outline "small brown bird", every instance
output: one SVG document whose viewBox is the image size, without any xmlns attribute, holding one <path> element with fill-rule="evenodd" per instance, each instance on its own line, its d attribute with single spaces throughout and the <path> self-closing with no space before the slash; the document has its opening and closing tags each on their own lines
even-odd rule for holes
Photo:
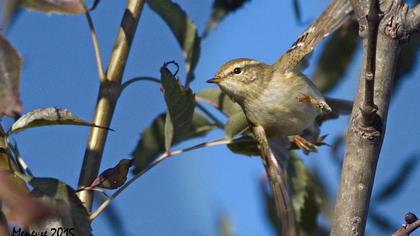
<svg viewBox="0 0 420 236">
<path fill-rule="evenodd" d="M 338 28 L 350 16 L 351 8 L 349 1 L 335 0 L 327 9 L 320 18 L 304 32 L 286 53 L 273 65 L 264 64 L 256 60 L 242 58 L 229 61 L 220 68 L 213 79 L 208 80 L 209 83 L 217 83 L 221 90 L 229 96 L 232 100 L 240 105 L 250 123 L 254 125 L 262 125 L 268 137 L 284 137 L 295 135 L 294 142 L 305 152 L 316 151 L 316 146 L 300 136 L 301 132 L 313 126 L 316 117 L 323 112 L 330 112 L 331 109 L 318 89 L 309 79 L 300 72 L 300 65 L 302 61 L 324 37 Z"/>
<path fill-rule="evenodd" d="M 304 130 L 312 126 L 316 117 L 323 111 L 328 112 L 332 110 L 325 101 L 323 96 L 313 83 L 302 74 L 290 73 L 285 74 L 275 70 L 272 66 L 250 59 L 235 59 L 223 65 L 219 70 L 214 78 L 207 82 L 217 83 L 223 92 L 227 94 L 232 100 L 241 106 L 249 122 L 255 125 L 261 125 L 265 130 L 268 137 L 285 137 L 299 134 Z M 295 143 L 306 152 L 315 150 L 316 147 L 299 136 Z"/>
</svg>

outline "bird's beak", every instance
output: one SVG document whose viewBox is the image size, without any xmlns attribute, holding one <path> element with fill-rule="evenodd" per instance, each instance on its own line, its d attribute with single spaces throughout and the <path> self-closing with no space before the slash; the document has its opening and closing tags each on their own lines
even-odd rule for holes
<svg viewBox="0 0 420 236">
<path fill-rule="evenodd" d="M 219 84 L 217 83 L 221 82 L 221 77 L 215 77 L 206 81 L 208 83 L 214 83 Z"/>
</svg>

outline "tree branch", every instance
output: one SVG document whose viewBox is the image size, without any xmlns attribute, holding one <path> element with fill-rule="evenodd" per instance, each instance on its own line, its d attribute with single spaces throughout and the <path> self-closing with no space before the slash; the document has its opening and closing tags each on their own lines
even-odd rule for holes
<svg viewBox="0 0 420 236">
<path fill-rule="evenodd" d="M 183 149 L 170 152 L 166 152 L 164 153 L 146 167 L 140 172 L 135 175 L 129 180 L 126 182 L 117 190 L 105 201 L 101 204 L 95 212 L 90 215 L 90 220 L 93 220 L 99 216 L 111 203 L 116 197 L 120 194 L 129 186 L 142 176 L 149 171 L 154 167 L 163 161 L 169 158 L 174 156 L 201 148 L 227 144 L 233 143 L 236 140 L 218 139 L 213 141 L 205 142 Z"/>
<path fill-rule="evenodd" d="M 366 52 L 366 60 L 365 83 L 365 93 L 364 97 L 363 106 L 360 108 L 362 112 L 362 119 L 364 127 L 370 127 L 374 124 L 376 116 L 377 107 L 374 103 L 374 94 L 375 74 L 376 52 L 376 46 L 378 31 L 378 27 L 380 20 L 378 5 L 377 0 L 370 1 L 369 11 L 367 17 L 367 37 L 366 41 L 367 45 Z M 372 134 L 377 134 L 374 129 Z"/>
<path fill-rule="evenodd" d="M 406 214 L 405 217 L 406 224 L 405 224 L 392 235 L 395 236 L 407 236 L 411 233 L 413 232 L 420 227 L 420 219 L 418 219 L 416 215 L 410 212 Z"/>
<path fill-rule="evenodd" d="M 363 48 L 364 52 L 363 65 L 358 89 L 350 123 L 347 131 L 346 148 L 335 212 L 334 220 L 332 226 L 331 235 L 364 235 L 366 221 L 376 168 L 385 132 L 389 104 L 397 60 L 401 41 L 405 40 L 414 32 L 409 22 L 408 7 L 397 0 L 389 0 L 381 1 L 379 8 L 384 14 L 379 26 L 376 43 L 376 61 L 372 65 L 373 60 L 371 51 L 373 46 L 369 41 L 369 32 L 373 33 L 372 26 L 371 17 L 367 17 L 371 4 L 376 4 L 378 0 L 350 0 L 359 23 L 359 32 L 363 40 Z M 377 112 L 369 118 L 362 109 L 367 106 L 372 104 L 375 100 Z M 369 69 L 373 74 L 374 81 L 369 81 Z M 368 117 L 370 122 L 365 122 Z"/>
<path fill-rule="evenodd" d="M 278 222 L 278 224 L 280 227 L 280 235 L 294 236 L 298 235 L 295 220 L 292 204 L 289 196 L 287 184 L 287 179 L 286 175 L 284 171 L 279 165 L 276 158 L 272 152 L 269 146 L 263 126 L 253 126 L 253 132 L 257 141 L 259 145 L 263 162 L 271 187 L 275 204 Z"/>
<path fill-rule="evenodd" d="M 144 0 L 128 0 L 128 4 L 123 17 L 108 67 L 106 74 L 106 79 L 101 81 L 93 122 L 95 125 L 103 127 L 109 127 L 112 119 L 113 114 L 121 89 L 121 80 L 131 45 L 133 39 L 136 31 L 138 22 L 145 2 Z M 78 184 L 79 188 L 90 185 L 95 179 L 98 173 L 102 156 L 108 132 L 107 129 L 91 128 L 89 137 L 85 153 Z M 86 208 L 90 211 L 92 204 L 92 192 L 87 190 L 77 193 Z"/>
</svg>

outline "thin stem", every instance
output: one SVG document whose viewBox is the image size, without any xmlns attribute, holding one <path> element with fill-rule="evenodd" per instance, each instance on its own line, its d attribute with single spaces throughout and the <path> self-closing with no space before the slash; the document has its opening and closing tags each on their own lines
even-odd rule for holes
<svg viewBox="0 0 420 236">
<path fill-rule="evenodd" d="M 146 167 L 140 172 L 135 175 L 117 190 L 105 201 L 101 204 L 95 212 L 90 215 L 90 220 L 93 220 L 100 215 L 120 193 L 142 176 L 147 172 L 164 160 L 174 156 L 201 148 L 227 144 L 234 142 L 234 140 L 218 139 L 213 141 L 205 142 L 183 149 L 164 153 L 160 156 L 153 162 Z"/>
<path fill-rule="evenodd" d="M 103 66 L 103 62 L 102 57 L 100 51 L 99 43 L 97 37 L 97 36 L 93 22 L 93 21 L 90 15 L 89 10 L 86 9 L 86 7 L 85 7 L 86 11 L 85 15 L 88 23 L 91 34 L 92 40 L 94 47 L 96 60 L 97 62 L 98 72 L 101 83 L 102 82 L 106 80 L 106 76 L 104 72 Z"/>
<path fill-rule="evenodd" d="M 136 82 L 143 81 L 149 81 L 154 82 L 160 84 L 160 80 L 156 78 L 150 77 L 137 77 L 130 79 L 123 83 L 122 84 L 121 86 L 122 90 L 126 89 L 128 86 Z"/>
<path fill-rule="evenodd" d="M 33 174 L 29 167 L 26 163 L 21 157 L 17 149 L 12 145 L 8 145 L 8 148 L 12 151 L 18 165 L 31 177 L 33 177 Z"/>
<path fill-rule="evenodd" d="M 224 124 L 218 119 L 209 111 L 202 105 L 200 103 L 196 103 L 197 108 L 201 110 L 205 115 L 214 121 L 217 126 L 217 127 L 222 128 L 224 127 Z"/>
<path fill-rule="evenodd" d="M 111 122 L 117 101 L 121 91 L 121 81 L 131 45 L 136 31 L 138 22 L 145 2 L 144 0 L 128 0 L 128 4 L 124 14 L 112 53 L 106 74 L 105 80 L 101 80 L 99 92 L 93 122 L 96 126 L 109 127 Z M 107 136 L 109 130 L 93 127 L 90 131 L 88 142 L 86 148 L 78 184 L 78 188 L 82 188 L 88 186 L 94 181 L 98 173 Z M 87 190 L 78 193 L 79 197 L 88 211 L 91 209 L 93 197 L 92 192 Z"/>
</svg>

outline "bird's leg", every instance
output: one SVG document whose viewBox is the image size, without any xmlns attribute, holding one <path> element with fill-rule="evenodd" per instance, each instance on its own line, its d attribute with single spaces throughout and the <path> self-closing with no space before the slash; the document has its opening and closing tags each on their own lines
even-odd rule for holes
<svg viewBox="0 0 420 236">
<path fill-rule="evenodd" d="M 328 104 L 326 102 L 322 101 L 320 101 L 308 95 L 304 95 L 304 94 L 298 97 L 297 98 L 299 102 L 304 102 L 313 105 L 318 108 L 322 111 L 328 113 L 332 111 Z"/>
<path fill-rule="evenodd" d="M 294 135 L 293 141 L 305 154 L 309 154 L 311 152 L 318 152 L 317 147 L 316 145 L 310 142 L 301 136 L 300 135 L 296 135 L 295 137 Z"/>
</svg>

